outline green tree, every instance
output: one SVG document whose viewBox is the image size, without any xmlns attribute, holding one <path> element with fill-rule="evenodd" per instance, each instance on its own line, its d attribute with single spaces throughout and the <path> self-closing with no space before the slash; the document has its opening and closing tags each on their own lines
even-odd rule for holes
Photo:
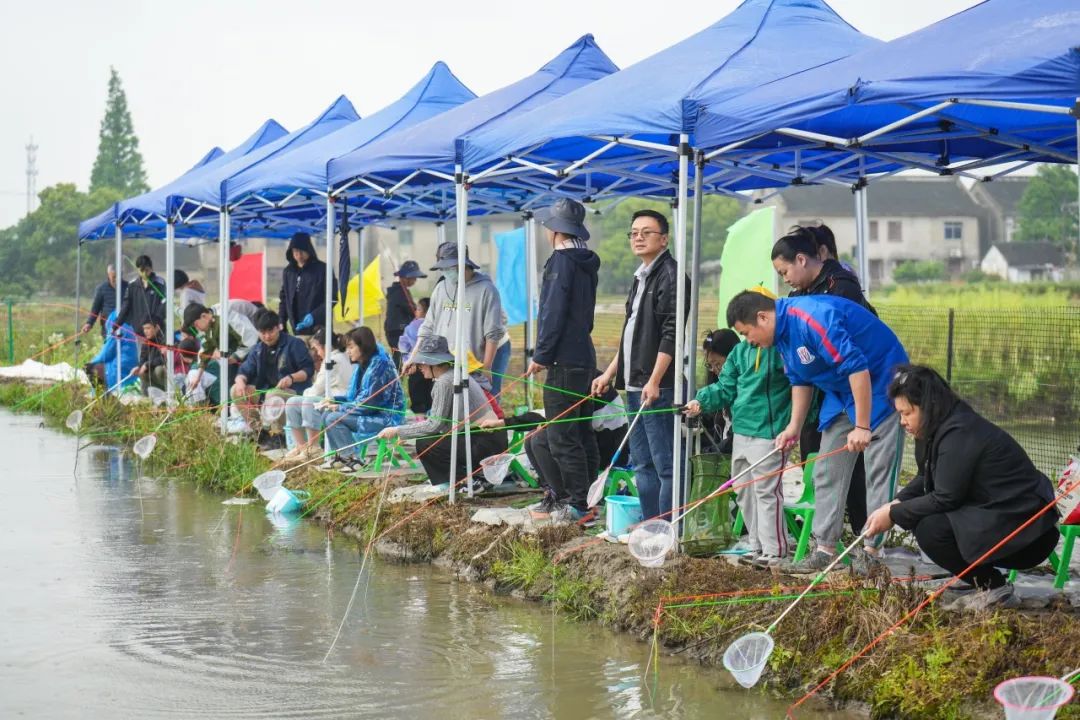
<svg viewBox="0 0 1080 720">
<path fill-rule="evenodd" d="M 936 281 L 944 279 L 946 272 L 945 265 L 941 261 L 928 260 L 924 261 L 906 261 L 897 266 L 893 272 L 893 278 L 896 283 L 903 283 Z"/>
<path fill-rule="evenodd" d="M 42 190 L 38 208 L 15 225 L 0 231 L 0 266 L 5 270 L 0 276 L 0 297 L 26 297 L 37 292 L 58 295 L 75 295 L 76 233 L 79 222 L 98 213 L 122 197 L 116 189 L 105 188 L 87 193 L 79 192 L 73 184 L 59 184 Z M 109 260 L 108 255 L 112 248 L 109 242 L 84 244 L 82 255 L 84 288 L 92 288 L 104 275 L 104 266 Z"/>
<path fill-rule="evenodd" d="M 672 222 L 675 211 L 665 202 L 632 198 L 621 203 L 603 215 L 599 224 L 594 226 L 594 246 L 602 262 L 599 284 L 600 293 L 615 294 L 627 292 L 632 284 L 633 273 L 640 263 L 631 251 L 626 235 L 630 227 L 632 215 L 640 209 L 653 209 L 665 214 Z M 733 198 L 718 196 L 706 196 L 702 208 L 701 262 L 720 259 L 728 228 L 742 215 L 742 206 Z M 693 225 L 692 209 L 688 208 L 689 220 L 687 258 L 689 263 Z"/>
<path fill-rule="evenodd" d="M 98 153 L 92 170 L 90 184 L 91 191 L 107 188 L 113 188 L 119 191 L 127 198 L 148 191 L 146 176 L 125 94 L 118 74 L 114 68 L 110 68 L 106 111 L 100 127 Z"/>
<path fill-rule="evenodd" d="M 1018 225 L 1017 240 L 1027 242 L 1048 241 L 1072 252 L 1077 252 L 1077 206 L 1078 194 L 1076 173 L 1072 165 L 1047 164 L 1041 166 L 1029 183 L 1018 205 Z"/>
</svg>

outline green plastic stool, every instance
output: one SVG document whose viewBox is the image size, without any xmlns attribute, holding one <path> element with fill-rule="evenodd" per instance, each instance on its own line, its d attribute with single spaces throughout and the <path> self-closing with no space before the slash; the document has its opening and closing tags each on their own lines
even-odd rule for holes
<svg viewBox="0 0 1080 720">
<path fill-rule="evenodd" d="M 809 544 L 812 534 L 812 528 L 815 509 L 815 494 L 813 480 L 813 468 L 815 464 L 817 453 L 809 453 L 808 461 L 803 467 L 803 492 L 799 500 L 791 504 L 785 504 L 784 509 L 785 522 L 792 534 L 797 540 L 793 561 L 798 562 L 808 554 Z M 737 536 L 741 535 L 746 524 L 740 507 L 733 524 L 733 533 Z M 802 519 L 801 527 L 796 520 Z"/>
<path fill-rule="evenodd" d="M 622 487 L 625 487 L 631 496 L 638 497 L 638 489 L 637 491 L 633 470 L 626 468 L 619 468 L 615 467 L 609 472 L 604 492 L 604 498 L 618 494 Z"/>
<path fill-rule="evenodd" d="M 374 471 L 381 472 L 388 460 L 394 469 L 406 466 L 415 469 L 419 467 L 418 463 L 396 439 L 390 440 L 383 438 L 378 438 L 378 442 L 376 456 L 372 466 Z"/>
<path fill-rule="evenodd" d="M 1071 561 L 1075 543 L 1080 534 L 1080 525 L 1060 525 L 1058 529 L 1064 540 L 1062 551 L 1059 557 L 1056 551 L 1051 552 L 1047 562 L 1055 572 L 1054 589 L 1062 589 L 1069 579 Z M 1008 573 L 1007 580 L 1011 583 L 1015 581 L 1018 572 L 1014 569 Z"/>
</svg>

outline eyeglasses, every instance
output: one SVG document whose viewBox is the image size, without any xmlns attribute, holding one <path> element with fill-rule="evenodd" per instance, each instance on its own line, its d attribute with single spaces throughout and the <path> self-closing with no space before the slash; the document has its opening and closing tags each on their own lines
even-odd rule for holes
<svg viewBox="0 0 1080 720">
<path fill-rule="evenodd" d="M 640 238 L 646 240 L 653 235 L 664 235 L 664 233 L 658 231 L 646 230 L 639 231 L 637 230 L 632 230 L 626 234 L 628 239 L 632 240 Z"/>
</svg>

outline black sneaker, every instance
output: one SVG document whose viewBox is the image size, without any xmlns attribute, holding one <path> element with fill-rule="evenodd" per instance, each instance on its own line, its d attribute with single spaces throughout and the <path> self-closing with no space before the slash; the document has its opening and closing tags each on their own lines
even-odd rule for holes
<svg viewBox="0 0 1080 720">
<path fill-rule="evenodd" d="M 803 574 L 815 574 L 825 569 L 835 559 L 835 555 L 830 554 L 816 548 L 815 550 L 798 562 L 786 560 L 775 566 L 781 573 L 798 575 Z"/>
<path fill-rule="evenodd" d="M 560 503 L 553 494 L 547 494 L 536 507 L 530 509 L 530 514 L 533 519 L 540 520 L 545 520 L 550 519 L 551 515 L 565 507 L 563 503 Z"/>
</svg>

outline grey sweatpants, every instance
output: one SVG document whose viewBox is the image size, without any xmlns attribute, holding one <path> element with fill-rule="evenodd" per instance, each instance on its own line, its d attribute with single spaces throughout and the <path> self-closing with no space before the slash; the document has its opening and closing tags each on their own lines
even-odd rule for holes
<svg viewBox="0 0 1080 720">
<path fill-rule="evenodd" d="M 817 545 L 827 552 L 833 553 L 842 533 L 845 505 L 852 474 L 858 455 L 854 453 L 843 452 L 834 456 L 825 458 L 815 463 L 813 474 L 815 489 L 815 508 L 813 532 Z M 872 430 L 872 434 L 875 438 L 864 452 L 867 514 L 892 501 L 894 497 L 903 455 L 904 435 L 899 423 L 899 414 L 894 412 Z M 819 454 L 824 455 L 846 445 L 848 435 L 854 428 L 845 412 L 839 416 L 823 431 Z M 877 547 L 884 541 L 884 535 L 867 538 L 867 545 Z"/>
<path fill-rule="evenodd" d="M 776 557 L 786 557 L 788 548 L 783 509 L 782 477 L 778 471 L 781 466 L 781 453 L 775 453 L 735 483 L 737 501 L 742 511 L 751 549 Z M 734 433 L 731 472 L 734 477 L 774 450 L 774 439 L 763 439 Z M 757 479 L 777 473 L 763 480 Z"/>
</svg>

